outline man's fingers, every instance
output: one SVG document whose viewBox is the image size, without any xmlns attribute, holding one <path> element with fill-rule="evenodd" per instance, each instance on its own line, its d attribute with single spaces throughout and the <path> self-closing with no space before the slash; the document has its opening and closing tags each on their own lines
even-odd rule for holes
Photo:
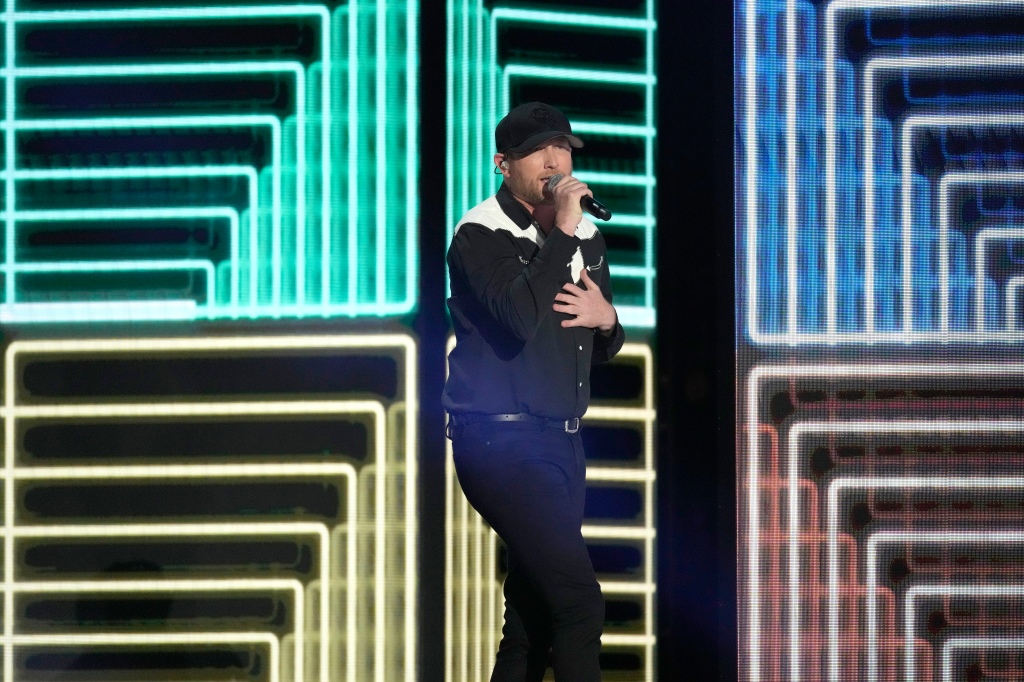
<svg viewBox="0 0 1024 682">
<path fill-rule="evenodd" d="M 557 294 L 555 300 L 560 301 L 564 303 L 573 303 L 577 302 L 580 297 L 578 294 L 563 291 Z"/>
</svg>

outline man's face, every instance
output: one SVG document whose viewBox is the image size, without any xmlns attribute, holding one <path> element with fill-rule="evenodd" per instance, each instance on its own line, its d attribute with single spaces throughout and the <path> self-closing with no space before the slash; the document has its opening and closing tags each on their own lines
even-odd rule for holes
<svg viewBox="0 0 1024 682">
<path fill-rule="evenodd" d="M 514 196 L 531 208 L 553 202 L 550 196 L 545 190 L 549 180 L 555 174 L 570 175 L 573 169 L 572 164 L 571 146 L 565 137 L 556 137 L 541 143 L 531 151 L 518 154 L 510 154 L 506 156 L 495 155 L 495 163 L 500 164 L 501 160 L 507 161 L 508 167 L 502 170 L 506 184 Z"/>
</svg>

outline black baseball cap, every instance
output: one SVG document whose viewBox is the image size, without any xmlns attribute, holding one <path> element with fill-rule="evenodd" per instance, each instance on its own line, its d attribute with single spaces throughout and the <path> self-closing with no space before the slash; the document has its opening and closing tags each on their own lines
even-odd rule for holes
<svg viewBox="0 0 1024 682">
<path fill-rule="evenodd" d="M 583 147 L 584 143 L 580 138 L 572 134 L 571 126 L 567 117 L 555 107 L 539 102 L 530 102 L 515 107 L 499 122 L 495 130 L 495 142 L 498 153 L 520 153 L 529 151 L 544 141 L 557 137 L 565 137 L 573 148 Z"/>
</svg>

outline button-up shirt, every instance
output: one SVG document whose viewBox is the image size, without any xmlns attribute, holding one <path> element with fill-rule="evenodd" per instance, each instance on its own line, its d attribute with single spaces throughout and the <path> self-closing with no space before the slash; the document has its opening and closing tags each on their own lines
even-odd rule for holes
<svg viewBox="0 0 1024 682">
<path fill-rule="evenodd" d="M 593 223 L 584 216 L 573 237 L 554 227 L 546 236 L 529 213 L 503 184 L 497 194 L 469 211 L 458 225 L 447 255 L 451 287 L 448 303 L 456 334 L 456 346 L 449 356 L 449 376 L 441 402 L 449 413 L 507 414 L 522 413 L 559 420 L 583 416 L 590 402 L 590 365 L 611 359 L 621 347 L 626 336 L 618 321 L 609 333 L 582 327 L 562 328 L 561 322 L 573 317 L 552 309 L 556 296 L 567 282 L 579 284 L 584 267 L 610 303 L 612 298 L 605 241 Z"/>
</svg>

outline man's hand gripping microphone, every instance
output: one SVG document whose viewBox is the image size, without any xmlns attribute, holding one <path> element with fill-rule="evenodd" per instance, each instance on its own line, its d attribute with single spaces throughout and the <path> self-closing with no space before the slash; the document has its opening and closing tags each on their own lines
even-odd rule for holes
<svg viewBox="0 0 1024 682">
<path fill-rule="evenodd" d="M 594 217 L 606 221 L 611 219 L 612 215 L 609 209 L 597 200 L 590 196 L 585 195 L 580 198 L 581 207 Z M 563 178 L 564 174 L 555 174 L 548 179 L 547 188 L 550 193 L 554 188 Z"/>
</svg>

